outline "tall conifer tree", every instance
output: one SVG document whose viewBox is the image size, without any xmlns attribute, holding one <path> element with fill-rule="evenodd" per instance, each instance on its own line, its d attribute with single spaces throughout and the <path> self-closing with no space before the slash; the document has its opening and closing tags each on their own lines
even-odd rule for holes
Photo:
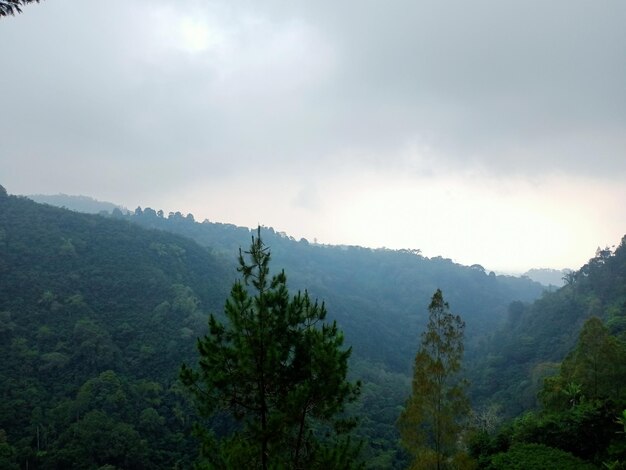
<svg viewBox="0 0 626 470">
<path fill-rule="evenodd" d="M 412 392 L 400 417 L 399 424 L 403 444 L 413 455 L 414 459 L 411 469 L 441 469 L 451 468 L 452 462 L 456 460 L 455 467 L 461 466 L 459 461 L 460 455 L 456 449 L 463 422 L 469 409 L 467 399 L 464 392 L 466 383 L 458 377 L 461 366 L 463 350 L 464 323 L 460 316 L 450 313 L 448 303 L 444 301 L 442 293 L 439 289 L 434 293 L 429 308 L 429 318 L 427 329 L 422 335 L 421 344 L 415 359 Z"/>
<path fill-rule="evenodd" d="M 343 347 L 343 336 L 335 323 L 325 323 L 326 311 L 324 305 L 311 300 L 306 292 L 289 298 L 284 271 L 271 277 L 269 273 L 270 252 L 261 240 L 259 228 L 258 237 L 253 237 L 250 250 L 239 255 L 239 271 L 243 278 L 234 284 L 225 307 L 226 324 L 211 315 L 209 321 L 209 334 L 197 342 L 200 355 L 198 372 L 184 365 L 180 374 L 183 382 L 192 392 L 205 415 L 214 416 L 220 411 L 232 418 L 230 429 L 220 435 L 205 430 L 202 457 L 209 468 L 351 468 L 358 451 L 348 439 L 337 437 L 352 427 L 351 421 L 337 418 L 346 403 L 356 398 L 360 385 L 346 382 L 347 362 L 352 350 Z"/>
</svg>

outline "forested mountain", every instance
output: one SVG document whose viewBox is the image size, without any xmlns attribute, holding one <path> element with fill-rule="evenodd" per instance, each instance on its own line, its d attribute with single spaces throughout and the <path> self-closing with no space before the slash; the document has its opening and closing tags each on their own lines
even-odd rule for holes
<svg viewBox="0 0 626 470">
<path fill-rule="evenodd" d="M 319 245 L 303 240 L 297 241 L 270 228 L 263 228 L 263 240 L 271 249 L 274 268 L 286 269 L 290 290 L 307 289 L 311 296 L 325 301 L 331 319 L 336 319 L 353 349 L 350 375 L 363 381 L 362 397 L 352 410 L 361 420 L 359 431 L 366 441 L 364 452 L 371 468 L 387 468 L 403 464 L 395 424 L 409 389 L 411 367 L 421 332 L 426 323 L 426 307 L 433 292 L 441 287 L 454 311 L 462 315 L 467 325 L 467 360 L 471 361 L 480 342 L 505 320 L 507 308 L 512 301 L 530 301 L 540 295 L 542 287 L 530 280 L 488 273 L 479 265 L 465 267 L 443 258 L 425 258 L 416 250 L 365 249 L 360 247 Z M 126 323 L 134 333 L 152 328 L 143 316 L 155 317 L 156 307 L 167 300 L 172 306 L 173 298 L 152 298 L 150 292 L 141 283 L 154 283 L 150 273 L 164 271 L 166 278 L 160 288 L 160 292 L 174 292 L 179 284 L 187 287 L 202 300 L 201 309 L 195 308 L 196 330 L 185 324 L 174 324 L 185 319 L 176 317 L 159 331 L 165 344 L 175 335 L 194 336 L 206 319 L 207 310 L 218 313 L 233 276 L 228 270 L 233 269 L 238 248 L 249 246 L 251 231 L 247 228 L 205 221 L 199 224 L 192 216 L 139 208 L 129 215 L 115 209 L 108 219 L 78 214 L 33 204 L 24 199 L 11 197 L 5 200 L 25 207 L 13 211 L 16 217 L 33 212 L 30 218 L 38 220 L 34 214 L 43 211 L 51 221 L 65 221 L 62 225 L 39 229 L 43 240 L 45 231 L 58 234 L 54 242 L 46 242 L 51 253 L 44 256 L 56 260 L 53 254 L 61 240 L 79 254 L 90 246 L 91 231 L 107 230 L 111 235 L 110 244 L 99 257 L 112 250 L 120 255 L 116 260 L 124 263 L 116 268 L 113 261 L 109 262 L 109 276 L 120 279 L 114 272 L 132 265 L 134 271 L 140 263 L 134 258 L 144 252 L 160 262 L 176 259 L 177 247 L 184 248 L 176 269 L 186 269 L 189 262 L 199 269 L 214 269 L 225 273 L 203 287 L 197 277 L 181 282 L 177 280 L 181 274 L 145 265 L 145 275 L 132 271 L 124 273 L 133 280 L 124 291 L 108 291 L 106 301 L 121 303 L 135 291 L 144 309 L 114 311 L 110 328 L 119 329 L 117 322 Z M 85 269 L 100 272 L 103 259 L 92 257 L 93 265 L 85 264 L 86 258 L 74 259 Z M 159 371 L 164 376 L 168 371 L 170 383 L 176 382 L 176 359 Z M 190 241 L 176 238 L 171 242 L 164 230 L 194 239 L 209 250 L 204 251 Z M 42 286 L 39 291 L 28 294 L 38 299 L 48 290 L 59 296 L 53 288 Z M 72 267 L 61 264 L 56 270 L 69 280 Z M 221 299 L 216 296 L 206 297 L 207 288 L 224 293 Z M 79 234 L 72 234 L 74 219 L 82 221 Z M 135 234 L 136 245 L 126 243 L 127 232 Z M 89 293 L 80 292 L 93 310 L 101 310 L 90 305 Z M 71 197 L 63 197 L 63 205 L 71 208 Z M 93 278 L 84 277 L 85 292 Z M 124 343 L 125 338 L 109 333 L 114 339 Z M 142 355 L 134 359 L 139 365 L 143 362 Z M 11 225 L 18 225 L 25 222 L 11 221 Z M 155 348 L 155 355 L 159 355 L 162 348 Z M 136 253 L 138 243 L 144 251 Z M 116 299 L 117 294 L 125 295 L 122 300 Z M 149 239 L 143 242 L 137 241 L 145 236 Z M 113 307 L 101 308 L 111 312 Z M 132 353 L 142 350 L 136 346 Z M 120 239 L 114 238 L 120 230 Z"/>
<path fill-rule="evenodd" d="M 623 339 L 626 331 L 626 236 L 614 253 L 609 248 L 598 249 L 594 258 L 577 271 L 566 274 L 567 284 L 556 292 L 547 292 L 533 304 L 515 302 L 510 305 L 506 324 L 493 335 L 481 354 L 484 359 L 473 363 L 475 382 L 473 388 L 474 397 L 479 400 L 488 400 L 500 403 L 511 417 L 537 405 L 537 394 L 546 376 L 554 374 L 560 362 L 574 347 L 583 325 L 588 318 L 596 316 L 603 320 L 612 334 Z"/>
<path fill-rule="evenodd" d="M 498 427 L 485 420 L 470 440 L 470 450 L 480 467 L 495 470 L 517 468 L 527 470 L 551 468 L 576 469 L 605 468 L 615 470 L 626 468 L 626 298 L 626 235 L 616 250 L 598 249 L 595 256 L 579 270 L 566 276 L 567 285 L 556 292 L 546 294 L 531 305 L 515 303 L 510 307 L 508 323 L 486 344 L 484 360 L 473 363 L 475 374 L 474 393 L 484 400 L 489 400 L 510 416 L 520 415 Z"/>
<path fill-rule="evenodd" d="M 314 244 L 304 239 L 298 241 L 272 228 L 262 228 L 263 239 L 271 249 L 274 265 L 288 272 L 290 287 L 294 289 L 307 289 L 313 296 L 325 300 L 331 307 L 329 313 L 340 321 L 357 355 L 383 363 L 397 371 L 408 373 L 420 329 L 426 314 L 425 306 L 436 289 L 441 287 L 451 305 L 456 305 L 467 323 L 470 356 L 476 343 L 505 320 L 508 307 L 512 301 L 528 302 L 538 298 L 544 288 L 529 279 L 487 273 L 481 265 L 463 266 L 441 257 L 431 258 L 422 257 L 419 250 L 368 249 L 356 246 L 339 246 Z M 197 222 L 192 214 L 183 215 L 179 212 L 165 214 L 160 210 L 138 208 L 127 215 L 115 210 L 111 218 L 130 221 L 147 228 L 158 229 L 188 236 L 231 265 L 240 247 L 245 247 L 250 243 L 251 232 L 249 228 L 207 221 Z M 79 210 L 82 196 L 78 196 L 76 207 L 72 205 L 72 196 L 64 196 L 62 205 Z"/>
<path fill-rule="evenodd" d="M 349 341 L 360 356 L 385 363 L 395 370 L 408 372 L 418 333 L 426 315 L 425 307 L 434 291 L 439 287 L 444 291 L 451 304 L 460 306 L 468 327 L 468 336 L 473 343 L 497 326 L 505 317 L 506 310 L 511 300 L 530 301 L 542 294 L 542 286 L 527 279 L 488 273 L 479 265 L 463 266 L 441 257 L 427 258 L 420 255 L 419 250 L 368 249 L 356 246 L 315 245 L 304 239 L 298 241 L 272 228 L 263 228 L 264 239 L 272 251 L 274 264 L 289 273 L 291 288 L 306 289 L 332 306 L 331 312 L 342 324 Z M 162 229 L 187 236 L 230 260 L 240 247 L 248 245 L 250 238 L 250 229 L 227 224 L 195 221 L 192 214 L 170 213 L 167 217 L 160 211 L 137 208 L 134 212 L 122 217 L 145 227 Z"/>
<path fill-rule="evenodd" d="M 197 450 L 188 436 L 190 427 L 186 402 L 178 391 L 177 371 L 182 360 L 191 362 L 196 358 L 195 339 L 206 330 L 206 310 L 220 310 L 235 272 L 191 240 L 161 231 L 148 231 L 133 224 L 37 204 L 28 199 L 7 195 L 3 188 L 0 194 L 0 349 L 0 430 L 0 468 L 67 468 L 96 468 L 107 463 L 120 468 L 170 468 L 176 464 L 189 467 Z"/>
<path fill-rule="evenodd" d="M 197 451 L 190 430 L 195 414 L 181 390 L 177 373 L 182 362 L 192 363 L 196 360 L 195 339 L 205 332 L 208 312 L 220 314 L 233 279 L 237 250 L 250 244 L 250 229 L 194 219 L 192 215 L 139 209 L 127 214 L 116 208 L 106 216 L 90 215 L 36 203 L 24 197 L 8 196 L 0 190 L 0 351 L 4 359 L 0 366 L 0 468 L 95 468 L 107 464 L 123 468 L 154 468 L 189 467 Z M 406 455 L 399 448 L 396 423 L 409 390 L 411 365 L 425 321 L 429 295 L 441 287 L 455 314 L 460 313 L 467 325 L 465 364 L 472 383 L 468 391 L 478 409 L 495 403 L 510 417 L 535 406 L 545 377 L 561 373 L 542 394 L 559 404 L 560 383 L 568 384 L 582 366 L 558 366 L 580 341 L 579 334 L 588 317 L 596 316 L 605 321 L 607 334 L 622 342 L 626 328 L 626 249 L 624 240 L 616 251 L 599 250 L 586 266 L 567 275 L 567 286 L 541 295 L 541 286 L 528 279 L 489 274 L 480 266 L 465 267 L 443 258 L 425 258 L 416 250 L 396 250 L 320 245 L 292 238 L 269 227 L 260 231 L 273 256 L 273 268 L 286 270 L 290 290 L 307 289 L 311 296 L 325 301 L 331 319 L 337 320 L 352 350 L 350 377 L 362 380 L 362 395 L 348 412 L 361 420 L 356 434 L 365 440 L 363 452 L 369 468 L 399 468 L 406 464 Z M 519 428 L 536 437 L 530 440 L 509 431 L 506 446 L 473 444 L 476 458 L 491 462 L 505 461 L 517 452 L 545 452 L 546 459 L 561 455 L 550 448 L 522 447 L 529 443 L 554 446 L 552 440 L 537 437 L 543 421 L 534 421 Z M 612 421 L 616 403 L 602 411 L 602 419 Z M 583 352 L 565 362 L 577 365 Z M 510 446 L 512 454 L 493 454 Z M 588 460 L 596 458 L 587 454 L 578 456 Z"/>
</svg>

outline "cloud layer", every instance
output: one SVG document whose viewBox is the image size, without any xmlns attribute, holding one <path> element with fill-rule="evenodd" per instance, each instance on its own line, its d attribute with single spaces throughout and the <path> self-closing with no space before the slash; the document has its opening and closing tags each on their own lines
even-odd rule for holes
<svg viewBox="0 0 626 470">
<path fill-rule="evenodd" d="M 343 192 L 364 195 L 351 203 L 355 213 L 368 212 L 362 181 L 375 181 L 383 187 L 406 187 L 455 188 L 464 195 L 455 207 L 465 207 L 469 200 L 487 204 L 475 189 L 497 179 L 499 190 L 521 191 L 522 200 L 535 187 L 584 184 L 605 207 L 620 191 L 626 172 L 626 3 L 617 0 L 595 3 L 572 0 L 492 2 L 434 1 L 263 2 L 186 0 L 83 2 L 61 0 L 28 7 L 23 14 L 0 22 L 0 42 L 12 45 L 4 52 L 0 77 L 3 96 L 0 118 L 0 176 L 12 192 L 77 192 L 129 204 L 147 201 L 163 204 L 213 197 L 213 188 L 232 189 L 232 207 L 244 206 L 235 195 L 253 191 L 264 193 L 272 206 L 286 209 L 258 215 L 299 232 L 309 217 L 326 224 L 332 201 L 341 206 Z M 400 191 L 392 197 L 399 208 L 410 195 Z M 367 243 L 385 245 L 383 234 Z M 427 233 L 414 244 L 427 242 Z M 280 223 L 278 213 L 289 219 Z"/>
</svg>

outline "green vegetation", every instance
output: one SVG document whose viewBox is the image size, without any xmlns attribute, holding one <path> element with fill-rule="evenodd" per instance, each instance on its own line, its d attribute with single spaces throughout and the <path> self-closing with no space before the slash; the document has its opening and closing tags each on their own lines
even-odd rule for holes
<svg viewBox="0 0 626 470">
<path fill-rule="evenodd" d="M 626 442 L 623 435 L 623 410 L 626 405 L 626 395 L 623 388 L 626 383 L 626 343 L 609 334 L 608 330 L 597 317 L 591 317 L 584 324 L 575 347 L 562 362 L 556 375 L 546 378 L 539 395 L 543 403 L 542 410 L 528 411 L 495 433 L 478 432 L 474 435 L 471 446 L 473 456 L 486 468 L 549 468 L 561 459 L 563 463 L 557 468 L 597 468 L 590 464 L 617 469 L 626 459 Z M 511 462 L 518 462 L 513 467 Z"/>
<path fill-rule="evenodd" d="M 556 292 L 547 292 L 534 303 L 527 305 L 517 301 L 510 305 L 507 322 L 483 345 L 476 361 L 472 362 L 470 372 L 472 383 L 471 397 L 474 402 L 496 402 L 502 404 L 505 414 L 512 417 L 540 405 L 537 395 L 543 384 L 543 379 L 557 372 L 560 363 L 575 346 L 583 325 L 588 318 L 596 316 L 605 324 L 611 334 L 623 342 L 626 331 L 626 236 L 614 253 L 609 249 L 598 249 L 595 257 L 580 269 L 567 275 L 567 284 Z"/>
<path fill-rule="evenodd" d="M 469 409 L 469 405 L 464 390 L 467 384 L 458 378 L 463 352 L 464 324 L 460 316 L 452 314 L 443 298 L 442 292 L 438 289 L 434 294 L 429 307 L 429 319 L 426 331 L 422 335 L 421 345 L 415 359 L 412 392 L 399 419 L 399 424 L 403 443 L 414 457 L 411 469 L 426 469 L 463 468 L 464 456 L 458 450 L 459 437 L 462 433 L 464 420 Z"/>
<path fill-rule="evenodd" d="M 0 355 L 0 396 L 1 457 L 25 468 L 92 468 L 107 464 L 122 468 L 170 468 L 175 465 L 188 468 L 196 452 L 194 442 L 188 438 L 193 411 L 182 395 L 176 376 L 181 362 L 195 359 L 195 338 L 206 332 L 206 315 L 202 309 L 219 307 L 228 292 L 223 280 L 234 272 L 198 245 L 185 238 L 163 232 L 147 231 L 127 222 L 74 213 L 10 196 L 0 190 Z"/>
<path fill-rule="evenodd" d="M 289 272 L 290 289 L 309 293 L 289 298 L 282 274 L 267 279 L 271 301 L 297 312 L 297 304 L 320 322 L 312 331 L 294 319 L 292 343 L 278 333 L 269 344 L 277 352 L 267 359 L 277 386 L 272 393 L 287 397 L 271 410 L 284 418 L 279 437 L 267 439 L 267 448 L 281 448 L 283 463 L 298 435 L 293 428 L 300 407 L 298 390 L 314 390 L 314 367 L 277 367 L 275 362 L 292 344 L 294 361 L 304 342 L 335 345 L 327 351 L 328 364 L 340 364 L 335 373 L 316 374 L 340 379 L 335 384 L 361 382 L 360 395 L 354 403 L 347 399 L 308 414 L 302 427 L 311 446 L 297 456 L 302 467 L 306 457 L 330 459 L 350 454 L 350 446 L 362 440 L 361 458 L 367 468 L 407 468 L 412 456 L 402 448 L 397 423 L 411 390 L 411 362 L 415 355 L 415 336 L 428 331 L 425 307 L 439 285 L 449 301 L 464 312 L 464 376 L 472 385 L 467 390 L 473 409 L 457 447 L 443 454 L 459 456 L 455 464 L 483 468 L 567 468 L 625 468 L 626 442 L 624 435 L 626 340 L 626 237 L 616 250 L 604 249 L 579 270 L 566 275 L 566 285 L 539 298 L 541 287 L 529 280 L 487 274 L 480 266 L 464 267 L 442 258 L 425 258 L 416 250 L 393 250 L 327 246 L 292 239 L 267 227 L 259 232 L 272 252 L 272 265 Z M 250 229 L 194 220 L 193 216 L 143 209 L 128 215 L 117 209 L 105 216 L 74 213 L 10 195 L 0 186 L 0 393 L 0 469 L 98 468 L 191 468 L 200 449 L 220 449 L 214 457 L 254 455 L 263 441 L 251 415 L 230 414 L 225 393 L 206 410 L 197 410 L 179 379 L 180 365 L 198 363 L 197 338 L 202 338 L 201 365 L 211 344 L 225 354 L 233 344 L 217 341 L 217 333 L 235 332 L 230 310 L 214 315 L 209 330 L 207 312 L 220 312 L 237 275 L 232 262 L 235 250 L 250 243 Z M 254 261 L 247 260 L 239 290 L 231 290 L 230 307 L 254 301 Z M 351 441 L 335 438 L 333 421 L 358 418 Z M 201 368 L 190 376 L 205 391 L 220 375 L 204 374 Z M 448 412 L 457 425 L 465 419 L 460 410 Z M 327 314 L 312 298 L 323 298 L 330 307 Z M 431 307 L 448 308 L 442 298 Z M 240 436 L 255 438 L 242 447 Z M 344 348 L 338 328 L 346 335 Z"/>
<path fill-rule="evenodd" d="M 519 444 L 512 447 L 508 452 L 497 454 L 491 458 L 489 463 L 486 468 L 490 470 L 544 470 L 550 468 L 562 470 L 594 470 L 596 467 L 573 456 L 566 452 L 539 444 Z"/>
<path fill-rule="evenodd" d="M 426 307 L 435 289 L 441 287 L 450 303 L 462 306 L 465 325 L 465 356 L 468 366 L 477 356 L 478 350 L 492 332 L 505 322 L 508 305 L 515 300 L 532 301 L 541 294 L 543 287 L 527 278 L 495 275 L 478 266 L 466 267 L 440 257 L 426 259 L 417 249 L 403 250 L 371 249 L 353 246 L 334 246 L 314 244 L 304 239 L 298 241 L 271 228 L 261 228 L 263 241 L 272 249 L 272 264 L 289 273 L 290 289 L 306 291 L 314 298 L 324 299 L 329 307 L 329 321 L 337 321 L 345 335 L 345 341 L 352 349 L 349 372 L 351 380 L 362 380 L 362 399 L 349 406 L 350 412 L 360 418 L 356 433 L 364 442 L 362 454 L 369 468 L 404 468 L 409 457 L 401 448 L 396 421 L 410 390 L 412 362 L 415 356 L 415 337 L 426 327 Z M 249 245 L 251 231 L 247 228 L 207 221 L 199 222 L 191 215 L 139 207 L 129 214 L 114 210 L 110 217 L 116 220 L 124 220 L 151 229 L 165 230 L 191 238 L 206 248 L 227 266 L 232 266 L 233 255 L 240 247 Z M 83 197 L 74 202 L 70 196 L 49 202 L 80 208 L 83 204 Z M 227 279 L 224 285 L 229 286 L 233 279 Z"/>
<path fill-rule="evenodd" d="M 351 349 L 342 349 L 343 337 L 336 324 L 324 323 L 326 312 L 324 305 L 312 301 L 307 293 L 298 293 L 290 300 L 284 271 L 270 278 L 269 270 L 270 252 L 260 239 L 260 228 L 257 237 L 253 239 L 247 261 L 240 251 L 238 269 L 244 279 L 234 284 L 225 308 L 228 324 L 223 324 L 212 314 L 209 320 L 209 334 L 197 342 L 200 355 L 199 372 L 184 366 L 181 371 L 182 381 L 191 391 L 204 414 L 214 419 L 218 413 L 223 420 L 224 412 L 238 424 L 215 439 L 215 419 L 209 429 L 201 429 L 203 437 L 202 460 L 210 468 L 317 468 L 324 469 L 357 467 L 357 449 L 338 437 L 354 426 L 350 419 L 336 419 L 347 403 L 356 400 L 360 386 L 346 382 L 347 364 Z"/>
</svg>

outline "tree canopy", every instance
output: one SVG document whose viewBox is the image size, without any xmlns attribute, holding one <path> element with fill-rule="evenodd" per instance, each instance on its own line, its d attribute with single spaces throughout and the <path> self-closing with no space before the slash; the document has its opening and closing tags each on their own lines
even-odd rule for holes
<svg viewBox="0 0 626 470">
<path fill-rule="evenodd" d="M 209 333 L 197 342 L 200 355 L 198 372 L 184 365 L 181 371 L 181 379 L 195 397 L 201 411 L 207 416 L 214 418 L 226 415 L 233 423 L 219 435 L 205 431 L 202 456 L 203 460 L 219 468 L 348 468 L 358 451 L 346 440 L 324 438 L 323 434 L 336 436 L 351 428 L 352 422 L 338 417 L 346 404 L 356 398 L 360 387 L 345 380 L 351 348 L 343 348 L 343 336 L 335 323 L 324 323 L 326 312 L 325 305 L 311 300 L 307 292 L 299 292 L 290 299 L 284 272 L 271 276 L 269 270 L 270 252 L 261 239 L 259 230 L 248 251 L 239 255 L 239 270 L 242 278 L 234 283 L 225 307 L 226 324 L 211 315 L 209 321 Z"/>
<path fill-rule="evenodd" d="M 415 359 L 412 393 L 399 420 L 400 430 L 403 443 L 415 458 L 412 468 L 437 469 L 449 468 L 450 460 L 460 458 L 456 448 L 462 426 L 462 422 L 468 411 L 468 404 L 464 391 L 466 383 L 458 378 L 463 352 L 464 323 L 461 317 L 450 312 L 448 303 L 444 301 L 442 291 L 438 288 L 432 298 L 429 308 L 429 317 L 427 329 L 423 334 L 421 344 Z"/>
</svg>

